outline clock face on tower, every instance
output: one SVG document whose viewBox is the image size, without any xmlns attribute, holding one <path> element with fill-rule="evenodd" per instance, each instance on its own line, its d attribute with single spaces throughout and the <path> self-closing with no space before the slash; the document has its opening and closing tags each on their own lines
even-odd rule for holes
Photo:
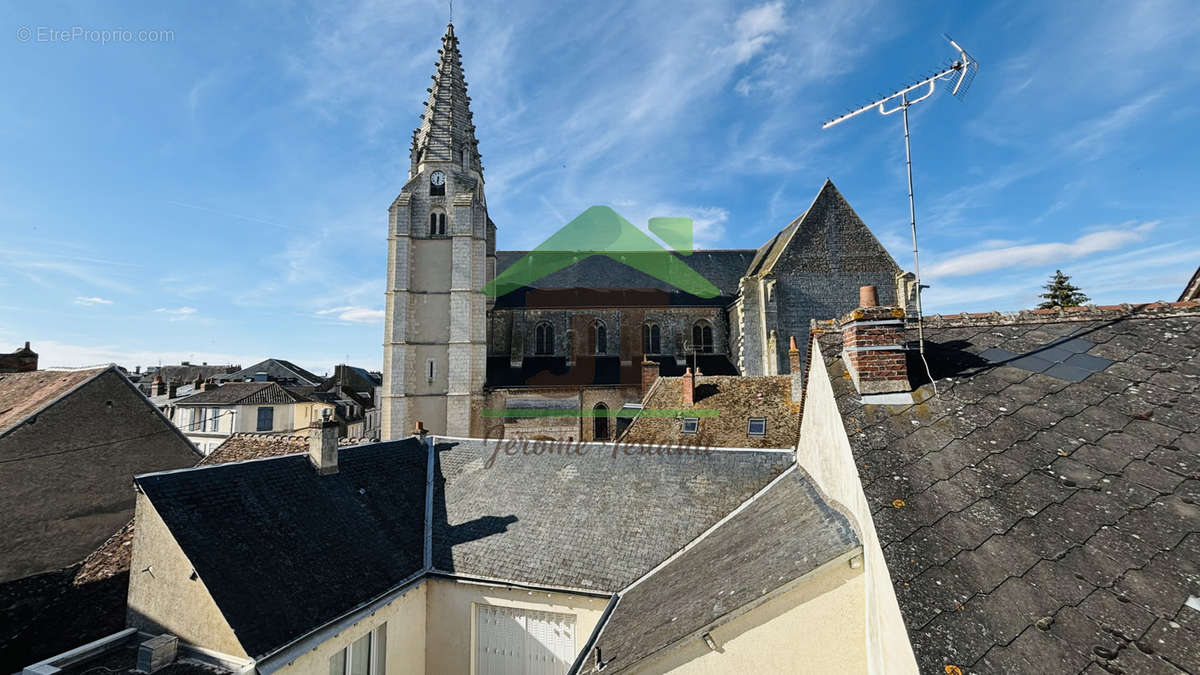
<svg viewBox="0 0 1200 675">
<path fill-rule="evenodd" d="M 441 170 L 435 171 L 430 175 L 430 179 L 431 185 L 436 186 L 443 186 L 445 183 L 445 175 Z"/>
</svg>

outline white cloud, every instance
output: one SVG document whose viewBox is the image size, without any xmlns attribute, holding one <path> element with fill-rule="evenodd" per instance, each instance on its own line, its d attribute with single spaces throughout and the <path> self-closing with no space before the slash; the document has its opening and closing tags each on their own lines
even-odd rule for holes
<svg viewBox="0 0 1200 675">
<path fill-rule="evenodd" d="M 736 39 L 730 48 L 736 63 L 745 63 L 763 50 L 779 32 L 785 28 L 783 2 L 777 1 L 749 9 L 740 14 L 734 24 Z"/>
<path fill-rule="evenodd" d="M 385 314 L 384 310 L 379 310 L 356 306 L 343 306 L 322 310 L 315 313 L 319 316 L 330 316 L 338 320 L 350 323 L 371 324 L 379 323 L 383 321 Z"/>
<path fill-rule="evenodd" d="M 194 308 L 186 306 L 175 308 L 158 308 L 153 311 L 168 315 L 170 321 L 174 321 L 185 320 L 193 316 L 198 311 Z"/>
<path fill-rule="evenodd" d="M 1101 230 L 1084 235 L 1071 242 L 1051 242 L 980 250 L 956 256 L 933 264 L 925 271 L 929 277 L 943 277 L 969 275 L 1001 269 L 1031 267 L 1041 265 L 1056 264 L 1100 252 L 1116 249 L 1139 241 L 1158 224 L 1156 220 L 1135 226 L 1133 222 L 1124 223 L 1119 229 Z"/>
<path fill-rule="evenodd" d="M 80 305 L 86 306 L 103 305 L 112 305 L 114 301 L 98 297 L 88 297 L 80 296 L 75 298 L 74 303 Z"/>
</svg>

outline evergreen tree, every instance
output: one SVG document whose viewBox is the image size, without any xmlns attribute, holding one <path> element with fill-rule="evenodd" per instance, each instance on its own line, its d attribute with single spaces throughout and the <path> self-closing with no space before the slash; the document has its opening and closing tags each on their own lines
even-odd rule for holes
<svg viewBox="0 0 1200 675">
<path fill-rule="evenodd" d="M 1038 309 L 1048 309 L 1079 306 L 1089 301 L 1089 297 L 1082 293 L 1078 287 L 1070 283 L 1070 278 L 1057 269 L 1055 274 L 1044 287 L 1048 291 L 1038 296 L 1046 300 L 1039 305 Z"/>
</svg>

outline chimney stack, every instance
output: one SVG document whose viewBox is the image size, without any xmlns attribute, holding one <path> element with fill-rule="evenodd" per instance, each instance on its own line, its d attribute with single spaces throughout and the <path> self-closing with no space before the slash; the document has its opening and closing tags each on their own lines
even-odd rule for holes
<svg viewBox="0 0 1200 675">
<path fill-rule="evenodd" d="M 683 407 L 691 407 L 694 403 L 694 376 L 689 366 L 681 378 L 682 400 Z"/>
<path fill-rule="evenodd" d="M 424 441 L 427 436 L 428 432 L 424 426 L 422 421 L 417 420 L 414 425 L 413 435 L 423 441 Z"/>
<path fill-rule="evenodd" d="M 203 391 L 207 391 L 218 388 L 219 385 L 216 383 L 214 378 L 210 378 L 205 381 L 202 387 Z"/>
<path fill-rule="evenodd" d="M 160 374 L 156 375 L 151 384 L 151 396 L 160 396 L 167 393 L 167 386 Z"/>
<path fill-rule="evenodd" d="M 320 475 L 326 475 L 338 473 L 338 423 L 327 416 L 320 422 L 315 422 L 311 428 L 309 440 L 309 458 Z"/>
<path fill-rule="evenodd" d="M 640 392 L 643 399 L 653 384 L 660 374 L 660 367 L 659 363 L 651 360 L 644 356 L 641 366 L 641 387 Z"/>
<path fill-rule="evenodd" d="M 791 403 L 800 403 L 802 397 L 803 387 L 803 383 L 801 361 L 801 353 L 798 347 L 794 336 L 791 336 L 788 353 L 789 361 L 789 368 L 791 380 Z"/>
<path fill-rule="evenodd" d="M 167 384 L 167 394 L 169 398 L 174 398 L 177 396 L 177 392 L 179 384 L 173 381 Z"/>
<path fill-rule="evenodd" d="M 904 310 L 898 307 L 878 307 L 876 289 L 872 286 L 862 286 L 860 290 L 860 307 L 843 316 L 839 321 L 843 339 L 843 357 L 852 380 L 859 393 L 863 395 L 906 392 L 911 390 L 907 376 L 905 344 Z"/>
</svg>

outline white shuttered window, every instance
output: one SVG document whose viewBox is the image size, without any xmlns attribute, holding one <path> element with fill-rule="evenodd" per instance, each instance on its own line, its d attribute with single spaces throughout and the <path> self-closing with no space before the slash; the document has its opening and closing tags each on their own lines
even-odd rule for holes
<svg viewBox="0 0 1200 675">
<path fill-rule="evenodd" d="M 476 675 L 564 675 L 575 657 L 575 617 L 572 615 L 485 605 L 478 605 L 476 612 Z"/>
</svg>

